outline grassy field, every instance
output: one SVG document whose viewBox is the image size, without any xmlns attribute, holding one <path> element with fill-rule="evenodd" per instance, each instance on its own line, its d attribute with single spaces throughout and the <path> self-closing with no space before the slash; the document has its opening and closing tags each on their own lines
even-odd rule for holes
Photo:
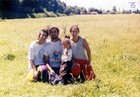
<svg viewBox="0 0 140 97">
<path fill-rule="evenodd" d="M 22 19 L 4 20 L 0 20 L 0 97 L 139 97 L 140 95 L 140 15 L 97 15 L 93 16 L 88 15 L 84 16 L 75 16 L 65 17 L 51 18 L 29 19 Z M 37 83 L 33 82 L 29 82 L 25 80 L 27 73 L 27 64 L 28 66 L 27 58 L 27 54 L 28 48 L 30 43 L 37 38 L 38 31 L 43 28 L 47 25 L 51 25 L 53 24 L 59 26 L 62 33 L 64 28 L 66 29 L 66 33 L 69 34 L 69 30 L 70 26 L 74 24 L 78 24 L 80 28 L 80 34 L 86 38 L 90 46 L 92 53 L 92 66 L 93 66 L 97 76 L 97 79 L 94 81 L 88 81 L 82 84 L 78 84 L 63 86 L 60 85 L 56 86 L 52 86 L 46 83 L 37 82 Z M 63 37 L 63 32 L 60 36 Z"/>
</svg>

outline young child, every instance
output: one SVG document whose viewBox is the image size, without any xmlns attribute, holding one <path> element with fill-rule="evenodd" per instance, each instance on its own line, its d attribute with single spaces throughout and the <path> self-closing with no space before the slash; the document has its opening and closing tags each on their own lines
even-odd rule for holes
<svg viewBox="0 0 140 97">
<path fill-rule="evenodd" d="M 63 50 L 61 58 L 61 61 L 62 63 L 60 67 L 60 72 L 59 76 L 61 77 L 64 82 L 63 83 L 65 84 L 72 83 L 71 77 L 72 78 L 70 74 L 72 63 L 72 51 L 71 47 L 70 36 L 68 36 L 66 35 L 64 39 L 62 41 Z"/>
<path fill-rule="evenodd" d="M 69 63 L 71 61 L 72 57 L 72 52 L 70 40 L 70 37 L 66 35 L 64 40 L 62 40 L 63 50 L 63 51 L 61 59 L 62 63 Z"/>
<path fill-rule="evenodd" d="M 46 44 L 46 40 L 48 36 L 48 31 L 47 29 L 43 29 L 39 31 L 39 34 L 37 40 L 34 41 L 30 44 L 28 53 L 29 67 L 28 65 L 29 72 L 27 76 L 27 79 L 31 81 L 39 81 L 43 80 L 41 81 L 45 82 L 47 81 L 45 77 L 46 73 L 47 75 L 47 70 L 45 65 L 45 61 L 43 57 L 44 55 L 43 50 L 44 52 L 44 48 Z M 42 74 L 42 78 L 41 76 Z"/>
</svg>

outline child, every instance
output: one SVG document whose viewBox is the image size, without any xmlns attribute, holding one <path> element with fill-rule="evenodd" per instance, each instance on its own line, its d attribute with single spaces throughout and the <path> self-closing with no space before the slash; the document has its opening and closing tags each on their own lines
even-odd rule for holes
<svg viewBox="0 0 140 97">
<path fill-rule="evenodd" d="M 60 67 L 60 72 L 59 76 L 61 77 L 64 82 L 63 83 L 65 84 L 72 83 L 71 77 L 72 78 L 70 74 L 72 63 L 72 52 L 70 40 L 70 37 L 66 35 L 64 39 L 62 40 L 63 50 L 61 58 L 62 63 Z"/>
<path fill-rule="evenodd" d="M 71 61 L 72 57 L 72 52 L 71 45 L 69 37 L 70 39 L 70 37 L 66 35 L 64 40 L 62 42 L 63 47 L 63 51 L 61 59 L 62 63 L 69 63 Z"/>
<path fill-rule="evenodd" d="M 48 31 L 47 29 L 43 29 L 39 31 L 39 34 L 37 40 L 33 41 L 30 46 L 29 49 L 28 53 L 29 67 L 28 66 L 29 72 L 27 76 L 27 79 L 31 81 L 39 81 L 43 80 L 41 81 L 46 82 L 46 80 L 45 75 L 47 74 L 47 70 L 45 64 L 45 60 L 43 58 L 44 54 L 43 51 L 44 53 L 44 48 L 46 44 L 46 40 L 48 36 Z M 33 78 L 30 78 L 28 77 L 33 76 Z M 42 74 L 42 78 L 41 76 Z"/>
</svg>

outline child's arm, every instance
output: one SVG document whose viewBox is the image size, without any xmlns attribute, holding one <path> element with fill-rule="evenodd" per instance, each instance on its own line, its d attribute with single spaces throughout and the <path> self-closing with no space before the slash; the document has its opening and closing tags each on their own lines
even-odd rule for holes
<svg viewBox="0 0 140 97">
<path fill-rule="evenodd" d="M 37 68 L 36 68 L 33 60 L 30 60 L 30 62 L 31 66 L 34 71 L 37 71 Z"/>
</svg>

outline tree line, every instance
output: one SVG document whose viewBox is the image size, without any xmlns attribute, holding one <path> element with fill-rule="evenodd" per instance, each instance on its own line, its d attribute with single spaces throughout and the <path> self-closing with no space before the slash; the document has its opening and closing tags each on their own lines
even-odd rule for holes
<svg viewBox="0 0 140 97">
<path fill-rule="evenodd" d="M 47 13 L 51 12 L 57 16 L 62 15 L 60 14 L 67 15 L 76 14 L 80 14 L 81 9 L 82 10 L 85 11 L 87 10 L 83 7 L 81 8 L 77 6 L 71 7 L 73 6 L 68 6 L 63 2 L 62 2 L 59 0 L 0 0 L 0 17 L 3 19 L 8 18 L 6 19 L 15 18 L 25 18 L 30 16 L 31 17 L 35 17 L 34 14 L 43 13 L 45 13 L 48 17 L 52 15 Z"/>
<path fill-rule="evenodd" d="M 83 7 L 73 6 L 68 6 L 63 2 L 62 2 L 59 0 L 0 0 L 0 18 L 5 19 L 21 18 L 25 18 L 32 17 L 30 18 L 43 17 L 55 17 L 63 15 L 81 14 L 102 14 L 111 13 L 116 14 L 120 11 L 117 11 L 116 7 L 114 5 L 112 11 L 109 10 L 105 11 L 101 9 L 100 10 L 92 7 L 87 10 L 87 9 Z M 130 12 L 128 13 L 132 13 L 132 12 L 123 10 L 123 12 L 124 14 Z M 136 12 L 140 13 L 140 11 L 138 10 L 134 12 Z"/>
<path fill-rule="evenodd" d="M 64 2 L 60 2 L 60 0 L 0 0 L 0 9 L 1 17 L 4 18 L 25 18 L 29 16 L 27 15 L 32 15 L 32 13 L 43 13 L 45 11 L 51 11 L 55 13 L 64 13 L 64 9 L 66 8 L 66 4 Z"/>
</svg>

